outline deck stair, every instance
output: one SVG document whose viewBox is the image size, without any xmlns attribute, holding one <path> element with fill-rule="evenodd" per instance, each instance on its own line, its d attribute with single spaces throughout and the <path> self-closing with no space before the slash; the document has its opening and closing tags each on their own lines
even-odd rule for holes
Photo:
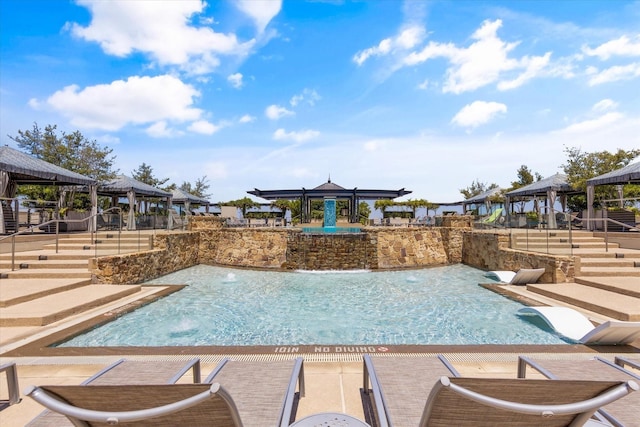
<svg viewBox="0 0 640 427">
<path fill-rule="evenodd" d="M 33 243 L 36 235 L 23 236 L 34 246 L 13 255 L 13 271 L 11 253 L 0 253 L 0 327 L 41 327 L 111 303 L 156 291 L 143 288 L 139 285 L 110 285 L 92 284 L 92 275 L 89 269 L 89 260 L 96 256 L 130 252 L 149 249 L 149 235 L 139 235 L 135 233 L 102 233 L 92 236 L 88 233 L 60 234 L 58 248 L 56 252 L 55 235 L 43 234 L 39 246 Z"/>
<path fill-rule="evenodd" d="M 631 296 L 613 288 L 605 289 L 593 286 L 587 282 L 581 283 L 541 284 L 527 285 L 527 290 L 532 292 L 609 317 L 624 321 L 640 321 L 640 290 L 636 292 L 632 290 L 629 293 L 637 296 Z"/>
<path fill-rule="evenodd" d="M 69 289 L 59 291 L 62 287 L 52 289 L 53 293 L 26 301 L 4 307 L 0 316 L 0 327 L 31 326 L 44 326 L 65 318 L 117 300 L 141 291 L 141 285 L 93 285 L 89 284 Z"/>
<path fill-rule="evenodd" d="M 572 232 L 570 237 L 568 230 L 528 230 L 514 232 L 512 236 L 512 248 L 527 251 L 546 252 L 558 255 L 570 255 L 579 257 L 580 261 L 577 265 L 574 283 L 527 285 L 527 291 L 608 317 L 627 321 L 640 321 L 640 251 L 620 248 L 618 244 L 609 242 L 607 245 L 602 237 L 594 237 L 592 232 L 578 231 Z"/>
</svg>

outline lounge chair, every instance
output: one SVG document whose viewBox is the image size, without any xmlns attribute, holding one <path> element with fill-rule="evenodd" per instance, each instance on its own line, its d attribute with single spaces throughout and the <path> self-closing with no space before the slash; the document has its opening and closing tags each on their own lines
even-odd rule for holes
<svg viewBox="0 0 640 427">
<path fill-rule="evenodd" d="M 304 394 L 302 359 L 278 362 L 237 362 L 224 359 L 202 384 L 160 384 L 152 382 L 145 384 L 127 384 L 30 387 L 25 393 L 46 407 L 75 421 L 79 425 L 101 425 L 115 420 L 120 423 L 135 422 L 136 426 L 178 425 L 193 426 L 205 425 L 226 426 L 288 426 L 295 417 L 298 397 Z M 296 384 L 300 389 L 296 394 Z"/>
<path fill-rule="evenodd" d="M 488 216 L 480 220 L 479 223 L 482 225 L 493 225 L 499 222 L 503 219 L 502 214 L 504 209 L 502 208 L 498 208 L 492 213 Z"/>
<path fill-rule="evenodd" d="M 615 360 L 615 364 L 624 368 L 627 365 L 639 371 L 640 371 L 640 359 L 638 358 L 631 358 L 627 356 L 616 356 L 614 360 Z"/>
<path fill-rule="evenodd" d="M 583 344 L 618 345 L 628 344 L 636 340 L 640 339 L 640 322 L 614 321 L 606 321 L 598 326 L 594 326 L 587 317 L 575 310 L 567 307 L 525 307 L 518 310 L 518 314 L 524 316 L 538 316 L 548 324 L 556 333 L 576 342 Z"/>
<path fill-rule="evenodd" d="M 188 361 L 170 361 L 152 362 L 121 359 L 101 370 L 77 386 L 73 387 L 128 385 L 169 384 L 174 384 L 191 370 L 193 383 L 201 383 L 201 377 L 200 360 L 196 358 Z M 57 425 L 55 426 L 73 425 L 71 421 L 59 413 L 46 410 L 28 424 L 29 427 Z"/>
<path fill-rule="evenodd" d="M 535 269 L 521 269 L 517 272 L 509 271 L 490 271 L 485 274 L 485 276 L 496 280 L 502 283 L 517 285 L 523 285 L 536 283 L 545 272 L 545 268 L 539 268 Z"/>
<path fill-rule="evenodd" d="M 535 359 L 520 355 L 518 365 L 518 378 L 526 378 L 527 367 L 533 368 L 547 378 L 554 380 L 583 380 L 608 381 L 640 381 L 640 376 L 609 361 L 598 357 L 586 360 L 549 360 Z M 613 402 L 605 406 L 597 412 L 596 417 L 615 426 L 637 426 L 640 421 L 640 393 L 633 393 L 625 398 Z"/>
<path fill-rule="evenodd" d="M 430 390 L 438 379 L 442 376 L 459 375 L 454 367 L 442 355 L 435 358 L 397 358 L 375 357 L 363 355 L 364 369 L 363 385 L 365 393 L 369 395 L 370 399 L 363 399 L 365 418 L 369 424 L 382 427 L 391 425 L 402 426 L 417 426 L 420 421 Z"/>
<path fill-rule="evenodd" d="M 425 383 L 435 372 L 424 373 L 424 367 L 405 363 L 398 367 L 393 366 L 402 359 L 387 359 L 391 363 L 381 364 L 382 358 L 370 358 L 364 362 L 372 385 L 373 401 L 383 406 L 383 411 L 378 410 L 379 426 L 494 426 L 499 425 L 522 426 L 580 426 L 586 424 L 597 409 L 625 396 L 640 387 L 633 381 L 552 381 L 536 379 L 468 378 L 442 376 L 433 382 Z M 442 361 L 432 360 L 436 372 L 446 369 Z"/>
</svg>

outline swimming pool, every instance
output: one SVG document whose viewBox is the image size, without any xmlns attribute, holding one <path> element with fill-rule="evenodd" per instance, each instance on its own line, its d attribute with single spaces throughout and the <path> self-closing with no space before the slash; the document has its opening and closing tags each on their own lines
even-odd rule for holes
<svg viewBox="0 0 640 427">
<path fill-rule="evenodd" d="M 356 344 L 379 345 L 424 344 L 558 344 L 567 343 L 555 335 L 517 316 L 517 311 L 522 305 L 478 286 L 479 282 L 487 282 L 483 271 L 460 264 L 451 266 L 418 270 L 383 272 L 279 272 L 233 269 L 201 265 L 180 271 L 149 282 L 157 284 L 189 284 L 186 288 L 59 345 L 65 347 L 122 346 L 242 346 L 255 345 Z"/>
</svg>

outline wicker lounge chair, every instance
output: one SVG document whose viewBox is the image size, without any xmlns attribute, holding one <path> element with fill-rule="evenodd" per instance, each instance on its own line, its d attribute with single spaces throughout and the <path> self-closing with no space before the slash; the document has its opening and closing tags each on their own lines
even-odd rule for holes
<svg viewBox="0 0 640 427">
<path fill-rule="evenodd" d="M 383 407 L 382 412 L 378 407 L 378 425 L 382 427 L 391 426 L 494 426 L 498 425 L 521 426 L 584 426 L 598 408 L 623 397 L 638 388 L 637 383 L 612 380 L 608 381 L 561 381 L 510 379 L 464 378 L 443 376 L 430 383 L 429 378 L 447 369 L 442 360 L 431 359 L 433 372 L 426 366 L 405 362 L 419 359 L 407 359 L 400 364 L 401 359 L 375 359 L 365 356 L 365 368 L 372 384 L 373 401 Z"/>
<path fill-rule="evenodd" d="M 501 283 L 505 283 L 515 285 L 523 285 L 536 283 L 540 277 L 544 274 L 545 270 L 544 268 L 539 268 L 535 269 L 521 269 L 517 272 L 507 271 L 490 271 L 486 273 L 486 277 L 492 278 L 499 281 Z"/>
<path fill-rule="evenodd" d="M 602 381 L 632 381 L 640 382 L 640 375 L 627 370 L 611 362 L 597 357 L 586 360 L 543 360 L 520 356 L 518 366 L 518 377 L 525 378 L 527 367 L 533 368 L 546 377 L 555 380 L 577 380 L 575 379 Z M 640 419 L 640 393 L 632 393 L 632 394 L 605 406 L 597 412 L 598 417 L 607 421 L 615 426 L 637 426 Z"/>
<path fill-rule="evenodd" d="M 31 387 L 24 393 L 48 408 L 71 419 L 78 425 L 104 425 L 108 423 L 133 423 L 137 426 L 175 426 L 179 425 L 192 426 L 207 425 L 224 426 L 288 426 L 294 417 L 297 406 L 296 398 L 304 393 L 302 359 L 280 362 L 235 362 L 224 359 L 202 384 L 159 384 L 152 380 L 147 383 L 125 383 L 102 385 L 91 384 L 76 386 L 53 386 Z M 299 382 L 300 392 L 296 394 L 296 386 Z M 61 425 L 49 423 L 33 425 Z"/>
<path fill-rule="evenodd" d="M 377 425 L 382 427 L 390 425 L 403 426 L 417 426 L 421 418 L 430 390 L 441 376 L 458 375 L 457 371 L 448 362 L 444 357 L 432 358 L 396 358 L 374 357 L 364 354 L 364 391 L 371 399 L 363 399 L 365 419 L 370 425 Z"/>
<path fill-rule="evenodd" d="M 129 385 L 174 384 L 187 373 L 192 370 L 193 383 L 200 383 L 201 379 L 200 360 L 196 358 L 188 361 L 170 361 L 152 362 L 121 359 L 101 370 L 76 387 L 95 386 Z M 28 424 L 29 427 L 44 426 L 68 426 L 73 425 L 71 421 L 59 413 L 46 410 Z"/>
</svg>

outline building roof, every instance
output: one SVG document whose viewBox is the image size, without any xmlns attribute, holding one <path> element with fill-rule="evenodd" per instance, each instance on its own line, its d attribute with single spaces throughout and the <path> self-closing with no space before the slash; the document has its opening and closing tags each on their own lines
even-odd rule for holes
<svg viewBox="0 0 640 427">
<path fill-rule="evenodd" d="M 48 183 L 52 184 L 71 185 L 91 185 L 96 183 L 96 180 L 45 161 L 31 156 L 27 154 L 7 146 L 0 147 L 0 170 L 10 174 L 10 179 L 20 184 L 44 184 Z"/>
<path fill-rule="evenodd" d="M 209 205 L 211 203 L 207 200 L 199 197 L 180 189 L 176 189 L 172 190 L 172 202 L 175 204 L 179 204 L 187 202 L 197 204 L 205 205 Z"/>
<path fill-rule="evenodd" d="M 302 189 L 260 190 L 256 188 L 252 191 L 247 191 L 247 193 L 268 200 L 276 200 L 280 199 L 291 200 L 305 197 L 311 199 L 319 199 L 327 197 L 344 198 L 354 197 L 365 200 L 392 199 L 400 197 L 412 193 L 404 188 L 397 190 L 359 189 L 357 187 L 352 189 L 347 189 L 334 183 L 330 180 L 312 189 L 307 189 L 303 187 Z"/>
<path fill-rule="evenodd" d="M 465 204 L 467 205 L 472 204 L 480 204 L 485 202 L 486 200 L 503 191 L 500 187 L 496 187 L 464 200 L 457 204 Z"/>
<path fill-rule="evenodd" d="M 172 194 L 156 188 L 152 186 L 124 175 L 119 175 L 112 181 L 100 184 L 97 191 L 101 194 L 108 194 L 125 196 L 131 189 L 138 195 L 153 197 L 171 197 Z"/>
<path fill-rule="evenodd" d="M 567 176 L 563 174 L 558 173 L 549 177 L 512 191 L 506 193 L 506 196 L 511 197 L 545 195 L 549 191 L 555 191 L 558 193 L 575 193 L 578 191 L 572 188 L 567 180 Z"/>
<path fill-rule="evenodd" d="M 636 183 L 640 182 L 640 162 L 636 162 L 628 165 L 622 168 L 590 179 L 586 181 L 587 185 L 626 184 L 631 183 Z"/>
</svg>

